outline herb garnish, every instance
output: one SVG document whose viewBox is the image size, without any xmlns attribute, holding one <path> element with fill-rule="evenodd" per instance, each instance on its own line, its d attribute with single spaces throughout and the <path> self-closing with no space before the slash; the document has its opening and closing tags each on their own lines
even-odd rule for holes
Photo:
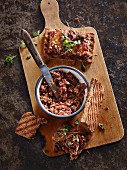
<svg viewBox="0 0 127 170">
<path fill-rule="evenodd" d="M 17 55 L 13 56 L 11 54 L 5 58 L 5 62 L 7 63 L 11 63 L 12 65 L 13 61 L 13 60 L 16 56 Z"/>
<path fill-rule="evenodd" d="M 64 136 L 65 135 L 70 131 L 71 127 L 69 125 L 65 125 L 64 128 L 59 129 L 64 132 Z"/>
<path fill-rule="evenodd" d="M 71 127 L 69 125 L 65 125 L 64 129 L 64 133 L 65 135 L 69 132 Z"/>
<path fill-rule="evenodd" d="M 39 35 L 40 34 L 40 30 L 36 31 L 38 32 L 33 32 L 33 36 L 35 37 Z"/>
<path fill-rule="evenodd" d="M 79 137 L 77 135 L 72 137 L 74 138 L 72 139 L 77 140 L 78 143 L 79 141 Z"/>
<path fill-rule="evenodd" d="M 67 146 L 72 146 L 74 144 L 70 141 L 69 140 L 67 144 L 69 145 Z"/>
<path fill-rule="evenodd" d="M 79 123 L 78 118 L 75 122 L 75 125 L 78 125 Z"/>
<path fill-rule="evenodd" d="M 22 40 L 21 40 L 20 44 L 20 48 L 24 49 L 26 46 L 25 42 Z"/>
<path fill-rule="evenodd" d="M 99 123 L 98 126 L 100 130 L 104 131 L 105 129 L 103 124 L 101 123 Z"/>
<path fill-rule="evenodd" d="M 70 40 L 65 39 L 63 43 L 63 47 L 64 46 L 68 48 L 74 47 L 76 44 L 74 44 L 74 42 Z"/>
<path fill-rule="evenodd" d="M 49 150 L 45 149 L 44 151 L 45 153 L 49 153 Z"/>
<path fill-rule="evenodd" d="M 81 44 L 81 41 L 79 40 L 71 41 L 73 40 L 65 39 L 63 43 L 63 45 L 68 52 L 71 52 L 73 47 L 77 45 L 77 44 Z"/>
</svg>

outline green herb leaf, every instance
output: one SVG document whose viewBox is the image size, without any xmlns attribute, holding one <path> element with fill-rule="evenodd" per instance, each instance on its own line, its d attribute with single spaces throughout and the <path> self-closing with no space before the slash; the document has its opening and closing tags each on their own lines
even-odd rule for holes
<svg viewBox="0 0 127 170">
<path fill-rule="evenodd" d="M 8 56 L 5 58 L 5 61 L 8 63 L 13 63 L 13 61 L 12 57 Z"/>
<path fill-rule="evenodd" d="M 40 34 L 40 30 L 36 31 L 38 32 L 33 32 L 33 36 L 35 37 L 39 35 Z"/>
<path fill-rule="evenodd" d="M 67 145 L 70 146 L 72 146 L 74 144 L 70 141 L 68 141 Z"/>
<path fill-rule="evenodd" d="M 11 54 L 8 56 L 6 56 L 5 61 L 7 63 L 11 63 L 12 65 L 13 61 L 13 59 L 17 56 L 12 56 Z"/>
<path fill-rule="evenodd" d="M 77 44 L 81 44 L 81 41 L 80 40 L 72 41 L 68 39 L 65 39 L 63 43 L 63 45 L 65 48 L 67 52 L 71 52 L 73 47 L 77 45 Z"/>
<path fill-rule="evenodd" d="M 49 153 L 49 150 L 45 149 L 44 151 L 45 153 Z"/>
<path fill-rule="evenodd" d="M 79 123 L 78 118 L 75 122 L 75 125 L 78 125 Z"/>
<path fill-rule="evenodd" d="M 70 41 L 66 39 L 65 39 L 63 43 L 63 46 L 67 46 L 68 45 Z"/>
<path fill-rule="evenodd" d="M 73 41 L 65 39 L 63 43 L 63 46 L 70 48 L 76 46 L 76 45 Z"/>
<path fill-rule="evenodd" d="M 101 123 L 99 123 L 98 126 L 100 130 L 104 131 L 105 129 L 103 124 Z"/>
<path fill-rule="evenodd" d="M 68 133 L 70 131 L 71 127 L 69 125 L 65 125 L 65 127 L 64 128 L 66 133 Z"/>
<path fill-rule="evenodd" d="M 20 48 L 24 49 L 26 46 L 26 45 L 22 39 L 20 43 Z"/>
<path fill-rule="evenodd" d="M 71 127 L 69 125 L 65 125 L 64 128 L 59 129 L 64 132 L 64 136 L 65 135 L 70 131 Z"/>
<path fill-rule="evenodd" d="M 72 139 L 77 140 L 78 143 L 79 141 L 79 137 L 77 135 L 72 137 L 74 138 Z"/>
</svg>

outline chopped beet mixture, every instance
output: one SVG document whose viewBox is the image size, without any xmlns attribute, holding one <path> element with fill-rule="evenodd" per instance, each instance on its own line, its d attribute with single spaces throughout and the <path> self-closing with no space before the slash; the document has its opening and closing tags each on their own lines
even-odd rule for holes
<svg viewBox="0 0 127 170">
<path fill-rule="evenodd" d="M 85 90 L 87 86 L 85 83 L 80 83 L 78 79 L 70 72 L 67 73 L 62 71 L 54 71 L 51 73 L 54 81 L 58 87 L 59 89 L 59 97 L 57 100 L 53 93 L 51 89 L 48 85 L 44 78 L 40 87 L 40 99 L 45 108 L 49 111 L 55 114 L 60 115 L 69 115 L 73 113 L 79 109 L 82 103 L 84 98 Z"/>
<path fill-rule="evenodd" d="M 67 134 L 61 145 L 62 145 L 62 150 L 66 153 L 70 153 L 71 160 L 72 160 L 78 157 L 78 156 L 84 148 L 85 144 L 86 146 L 87 140 L 87 139 L 84 134 L 70 132 L 70 133 Z"/>
</svg>

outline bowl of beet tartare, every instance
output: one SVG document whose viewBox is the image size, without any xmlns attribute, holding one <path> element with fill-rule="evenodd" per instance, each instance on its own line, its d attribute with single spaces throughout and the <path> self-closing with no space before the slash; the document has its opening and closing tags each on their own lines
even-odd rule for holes
<svg viewBox="0 0 127 170">
<path fill-rule="evenodd" d="M 59 98 L 56 98 L 51 89 L 43 77 L 41 75 L 37 82 L 35 90 L 35 93 L 36 99 L 39 105 L 44 112 L 51 116 L 61 118 L 65 118 L 73 116 L 81 112 L 84 107 L 88 91 L 89 87 L 89 84 L 86 78 L 83 73 L 82 73 L 78 70 L 75 68 L 68 66 L 56 66 L 49 69 L 53 79 L 58 88 L 59 96 Z"/>
</svg>

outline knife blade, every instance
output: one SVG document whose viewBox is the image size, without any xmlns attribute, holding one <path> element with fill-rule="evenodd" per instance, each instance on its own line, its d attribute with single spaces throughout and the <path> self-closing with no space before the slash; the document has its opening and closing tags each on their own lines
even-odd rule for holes
<svg viewBox="0 0 127 170">
<path fill-rule="evenodd" d="M 43 61 L 40 55 L 32 41 L 32 39 L 30 35 L 26 30 L 22 29 L 21 31 L 21 35 L 24 42 L 25 42 L 26 46 L 30 52 L 37 65 L 40 69 L 42 73 L 43 76 L 48 84 L 51 88 L 56 98 L 58 98 L 59 97 L 58 88 L 54 82 L 53 83 L 53 79 L 49 70 L 47 66 Z"/>
</svg>

